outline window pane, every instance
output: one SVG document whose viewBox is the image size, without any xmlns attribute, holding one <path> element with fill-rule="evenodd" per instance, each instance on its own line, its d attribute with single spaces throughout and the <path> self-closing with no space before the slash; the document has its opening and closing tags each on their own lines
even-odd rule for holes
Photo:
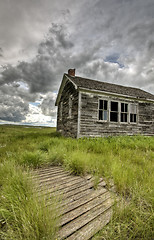
<svg viewBox="0 0 154 240">
<path fill-rule="evenodd" d="M 104 100 L 104 110 L 107 110 L 107 101 Z"/>
<path fill-rule="evenodd" d="M 114 112 L 118 111 L 118 102 L 111 102 L 111 111 L 116 111 Z"/>
<path fill-rule="evenodd" d="M 114 122 L 118 122 L 118 113 L 114 112 L 110 112 L 110 121 Z"/>
<path fill-rule="evenodd" d="M 136 114 L 130 114 L 130 122 L 136 122 Z"/>
<path fill-rule="evenodd" d="M 127 122 L 127 113 L 125 113 L 125 122 Z"/>
<path fill-rule="evenodd" d="M 121 113 L 121 122 L 127 122 L 127 117 L 128 119 L 127 114 L 127 113 Z"/>
<path fill-rule="evenodd" d="M 103 120 L 107 120 L 108 116 L 108 112 L 106 111 L 104 111 L 103 118 L 104 116 Z"/>
<path fill-rule="evenodd" d="M 121 122 L 124 122 L 124 117 L 122 116 L 124 116 L 122 112 L 121 115 Z"/>
<path fill-rule="evenodd" d="M 128 112 L 128 104 L 122 103 L 121 104 L 121 112 Z"/>
<path fill-rule="evenodd" d="M 128 112 L 128 104 L 125 104 L 125 112 Z"/>
<path fill-rule="evenodd" d="M 99 109 L 103 109 L 103 100 L 99 100 Z"/>
<path fill-rule="evenodd" d="M 136 114 L 134 114 L 134 122 L 136 122 Z"/>
<path fill-rule="evenodd" d="M 103 120 L 103 111 L 99 110 L 99 120 Z"/>
<path fill-rule="evenodd" d="M 124 103 L 121 103 L 121 112 L 124 112 Z"/>
</svg>

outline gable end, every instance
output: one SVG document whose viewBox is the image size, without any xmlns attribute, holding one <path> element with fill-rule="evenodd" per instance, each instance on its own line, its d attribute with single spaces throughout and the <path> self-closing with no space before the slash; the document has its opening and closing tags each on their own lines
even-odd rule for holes
<svg viewBox="0 0 154 240">
<path fill-rule="evenodd" d="M 55 104 L 55 106 L 58 106 L 62 93 L 66 83 L 68 80 L 74 85 L 75 89 L 77 89 L 77 85 L 65 74 L 64 73 L 63 77 L 60 87 L 58 93 Z"/>
</svg>

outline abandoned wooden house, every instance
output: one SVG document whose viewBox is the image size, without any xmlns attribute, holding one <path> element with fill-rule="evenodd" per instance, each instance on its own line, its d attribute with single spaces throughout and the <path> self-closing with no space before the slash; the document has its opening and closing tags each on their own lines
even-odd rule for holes
<svg viewBox="0 0 154 240">
<path fill-rule="evenodd" d="M 105 82 L 92 80 L 75 76 L 75 69 L 69 69 L 68 74 L 64 74 L 55 105 L 58 106 L 57 117 L 57 131 L 62 133 L 62 135 L 76 138 L 85 137 L 98 137 L 118 135 L 134 135 L 138 134 L 147 135 L 154 135 L 154 95 L 140 89 L 136 88 L 122 86 Z"/>
</svg>

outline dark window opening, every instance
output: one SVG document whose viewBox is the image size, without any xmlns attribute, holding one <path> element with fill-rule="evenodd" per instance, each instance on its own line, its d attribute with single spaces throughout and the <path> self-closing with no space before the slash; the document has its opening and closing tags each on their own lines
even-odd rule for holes
<svg viewBox="0 0 154 240">
<path fill-rule="evenodd" d="M 114 112 L 110 112 L 110 121 L 113 122 L 118 122 L 118 113 Z"/>
<path fill-rule="evenodd" d="M 99 110 L 99 120 L 103 120 L 103 111 L 101 110 Z"/>
<path fill-rule="evenodd" d="M 104 110 L 107 110 L 107 101 L 104 101 Z"/>
<path fill-rule="evenodd" d="M 99 109 L 103 109 L 103 100 L 99 100 Z"/>
<path fill-rule="evenodd" d="M 127 122 L 127 113 L 121 113 L 121 122 Z"/>
<path fill-rule="evenodd" d="M 121 122 L 127 122 L 128 120 L 128 114 L 127 116 L 128 112 L 128 104 L 124 103 L 121 103 L 121 120 L 120 118 Z"/>
<path fill-rule="evenodd" d="M 118 122 L 118 102 L 111 102 L 111 106 L 110 119 L 111 122 Z"/>
<path fill-rule="evenodd" d="M 99 120 L 103 120 L 107 121 L 108 117 L 108 102 L 105 100 L 99 100 Z"/>
<path fill-rule="evenodd" d="M 135 122 L 136 124 L 136 118 L 137 120 L 136 114 L 130 114 L 130 122 Z"/>
<path fill-rule="evenodd" d="M 128 112 L 128 104 L 122 103 L 121 104 L 121 112 Z"/>
<path fill-rule="evenodd" d="M 111 111 L 118 112 L 118 102 L 111 102 Z"/>
</svg>

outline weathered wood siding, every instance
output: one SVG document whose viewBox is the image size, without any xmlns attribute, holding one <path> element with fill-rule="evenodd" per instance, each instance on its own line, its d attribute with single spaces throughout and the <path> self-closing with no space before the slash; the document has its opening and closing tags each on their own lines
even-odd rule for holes
<svg viewBox="0 0 154 240">
<path fill-rule="evenodd" d="M 153 103 L 149 103 L 139 102 L 127 99 L 114 97 L 104 95 L 99 95 L 95 93 L 81 93 L 80 116 L 80 128 L 79 137 L 84 137 L 82 136 L 90 137 L 94 137 L 96 136 L 101 137 L 105 136 L 122 135 L 133 135 L 137 134 L 154 135 L 154 105 Z M 133 103 L 138 104 L 138 116 L 137 123 L 129 123 L 113 122 L 102 122 L 98 120 L 98 105 L 99 99 L 102 99 L 114 101 L 118 101 L 126 103 Z"/>
<path fill-rule="evenodd" d="M 76 138 L 77 136 L 77 128 L 78 110 L 78 92 L 75 88 L 73 84 L 71 82 L 67 81 L 63 90 L 61 98 L 58 106 L 57 121 L 57 131 L 62 133 L 64 136 Z M 71 117 L 69 117 L 69 100 L 70 94 L 72 97 L 72 102 Z M 62 102 L 62 118 L 60 118 L 60 108 Z"/>
<path fill-rule="evenodd" d="M 154 103 L 139 103 L 139 125 L 141 126 L 141 130 L 143 134 L 150 135 L 154 135 Z"/>
</svg>

